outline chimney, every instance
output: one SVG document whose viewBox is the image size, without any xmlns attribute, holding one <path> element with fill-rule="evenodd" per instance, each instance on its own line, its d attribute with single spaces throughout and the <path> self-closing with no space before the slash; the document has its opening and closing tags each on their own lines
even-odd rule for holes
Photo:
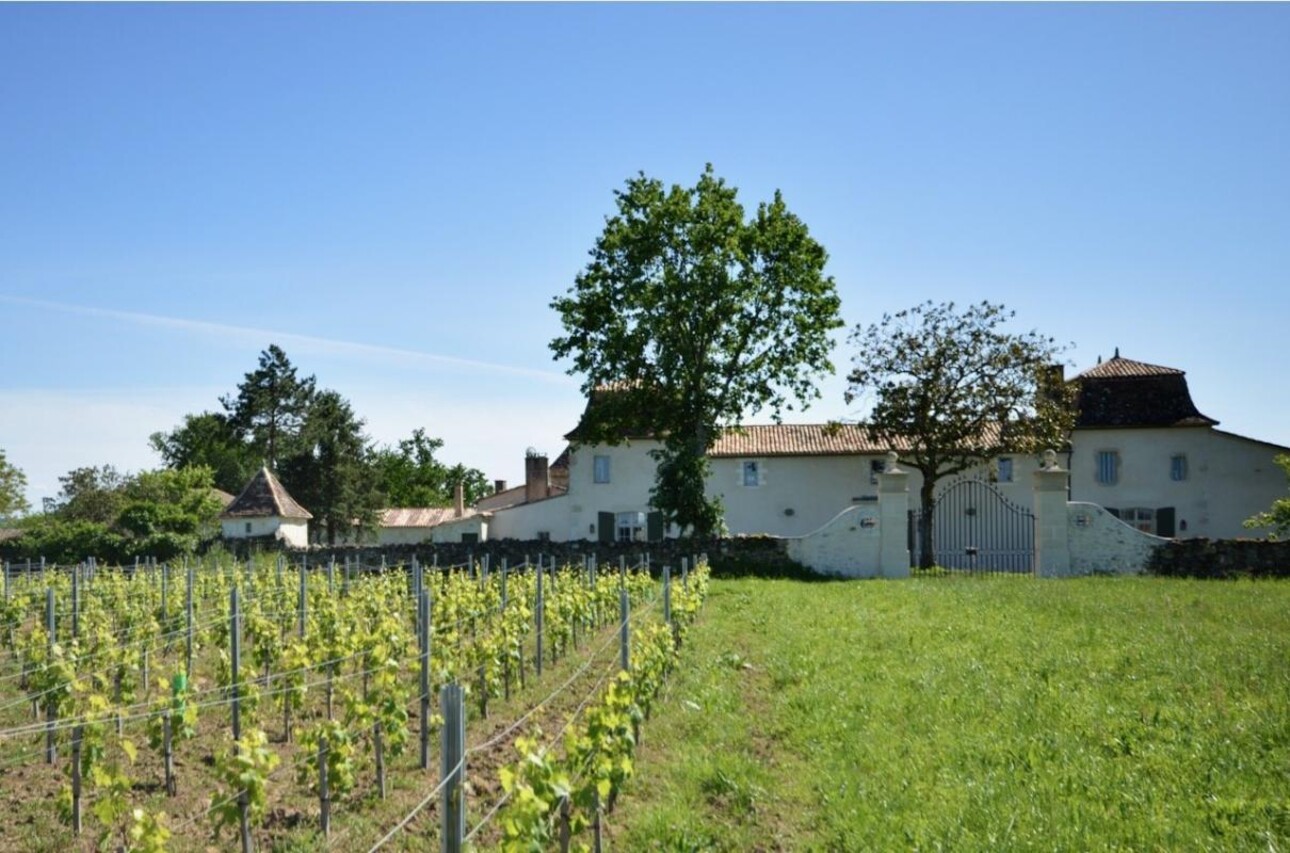
<svg viewBox="0 0 1290 853">
<path fill-rule="evenodd" d="M 498 494 L 505 491 L 507 487 L 507 481 L 505 480 L 499 479 L 494 481 L 494 494 Z"/>
<path fill-rule="evenodd" d="M 458 481 L 454 487 L 454 505 L 455 515 L 458 519 L 464 515 L 464 487 L 462 482 Z"/>
<path fill-rule="evenodd" d="M 549 496 L 548 461 L 547 455 L 531 454 L 526 456 L 525 462 L 526 476 L 526 502 L 531 502 L 545 498 Z"/>
</svg>

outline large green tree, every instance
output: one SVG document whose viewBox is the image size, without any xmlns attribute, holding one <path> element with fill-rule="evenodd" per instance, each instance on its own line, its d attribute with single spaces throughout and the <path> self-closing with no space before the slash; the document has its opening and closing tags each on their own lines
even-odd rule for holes
<svg viewBox="0 0 1290 853">
<path fill-rule="evenodd" d="M 451 505 L 455 486 L 459 481 L 463 486 L 466 505 L 472 505 L 488 494 L 487 480 L 482 471 L 460 465 L 449 466 L 434 457 L 443 446 L 443 440 L 428 436 L 424 428 L 416 428 L 409 439 L 400 440 L 394 447 L 383 447 L 375 451 L 373 458 L 378 480 L 378 488 L 384 497 L 387 507 L 434 507 Z"/>
<path fill-rule="evenodd" d="M 1016 333 L 1003 328 L 1015 315 L 1004 306 L 984 301 L 959 310 L 953 302 L 941 304 L 926 303 L 886 316 L 879 323 L 856 327 L 850 339 L 856 351 L 846 396 L 848 403 L 858 399 L 872 406 L 863 427 L 871 440 L 897 451 L 901 462 L 921 472 L 919 537 L 920 567 L 934 564 L 933 521 L 937 480 L 984 464 L 1005 453 L 1033 454 L 1065 445 L 1074 422 L 1074 387 L 1062 382 L 1055 365 L 1064 348 L 1035 331 Z"/>
<path fill-rule="evenodd" d="M 123 475 L 110 465 L 78 468 L 61 478 L 63 488 L 51 511 L 22 519 L 22 536 L 3 550 L 12 558 L 44 556 L 58 563 L 78 562 L 90 556 L 119 563 L 135 556 L 149 556 L 163 560 L 194 551 L 203 541 L 217 535 L 216 520 L 221 504 L 214 496 L 210 468 L 198 467 Z"/>
<path fill-rule="evenodd" d="M 337 537 L 355 529 L 370 529 L 375 526 L 380 497 L 376 487 L 376 474 L 370 460 L 371 454 L 370 442 L 363 430 L 364 422 L 355 415 L 349 403 L 335 391 L 325 390 L 316 394 L 302 424 L 298 441 L 299 451 L 283 461 L 280 474 L 284 486 L 314 517 L 314 524 L 321 528 L 328 544 L 335 544 Z"/>
<path fill-rule="evenodd" d="M 748 218 L 734 188 L 715 175 L 710 164 L 693 187 L 670 186 L 640 173 L 614 194 L 617 208 L 590 252 L 591 260 L 567 294 L 552 300 L 565 332 L 550 343 L 556 358 L 572 357 L 570 373 L 583 375 L 583 390 L 592 400 L 578 435 L 583 443 L 618 443 L 631 435 L 651 434 L 662 442 L 651 503 L 669 521 L 696 535 L 710 535 L 720 525 L 721 505 L 704 494 L 709 449 L 723 428 L 739 424 L 746 413 L 767 409 L 774 418 L 818 396 L 813 380 L 831 371 L 829 333 L 842 325 L 834 281 L 823 272 L 828 255 L 777 192 Z"/>
<path fill-rule="evenodd" d="M 6 458 L 4 450 L 0 448 L 0 519 L 6 519 L 26 512 L 29 508 L 25 495 L 27 479 L 23 471 L 10 463 Z"/>
<path fill-rule="evenodd" d="M 302 430 L 315 393 L 316 379 L 312 376 L 301 378 L 283 350 L 272 343 L 267 350 L 261 352 L 257 369 L 245 375 L 243 382 L 239 384 L 236 396 L 227 396 L 221 399 L 231 425 L 242 437 L 248 440 L 259 462 L 275 470 L 278 462 L 294 451 L 293 442 Z"/>
<path fill-rule="evenodd" d="M 125 502 L 124 489 L 130 477 L 109 464 L 101 466 L 86 466 L 78 468 L 59 478 L 61 488 L 51 510 L 65 521 L 85 521 L 107 524 L 115 522 Z"/>
<path fill-rule="evenodd" d="M 168 433 L 156 432 L 150 438 L 151 447 L 159 453 L 168 468 L 179 470 L 188 467 L 203 466 L 211 469 L 215 487 L 237 495 L 262 463 L 249 443 L 241 439 L 227 415 L 215 412 L 185 415 L 183 424 Z"/>
</svg>

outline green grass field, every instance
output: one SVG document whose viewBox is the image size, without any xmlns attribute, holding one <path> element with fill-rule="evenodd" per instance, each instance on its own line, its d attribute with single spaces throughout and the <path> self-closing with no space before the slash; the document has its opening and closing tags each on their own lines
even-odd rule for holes
<svg viewBox="0 0 1290 853">
<path fill-rule="evenodd" d="M 636 778 L 607 824 L 613 846 L 620 849 L 739 850 L 1041 849 L 1046 850 L 1290 850 L 1290 583 L 1108 578 L 1056 581 L 1002 578 L 869 582 L 717 581 L 653 719 L 644 726 Z"/>
</svg>

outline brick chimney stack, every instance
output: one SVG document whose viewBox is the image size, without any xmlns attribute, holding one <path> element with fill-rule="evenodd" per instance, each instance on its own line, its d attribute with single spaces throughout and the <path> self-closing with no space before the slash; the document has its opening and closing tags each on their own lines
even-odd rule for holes
<svg viewBox="0 0 1290 853">
<path fill-rule="evenodd" d="M 494 481 L 494 494 L 498 494 L 507 490 L 507 481 L 502 479 L 498 479 Z"/>
<path fill-rule="evenodd" d="M 525 459 L 526 479 L 526 502 L 531 502 L 543 499 L 549 496 L 548 459 L 546 455 L 534 454 L 528 454 Z"/>
<path fill-rule="evenodd" d="M 464 488 L 463 483 L 459 481 L 454 487 L 454 505 L 455 515 L 458 519 L 464 515 Z"/>
</svg>

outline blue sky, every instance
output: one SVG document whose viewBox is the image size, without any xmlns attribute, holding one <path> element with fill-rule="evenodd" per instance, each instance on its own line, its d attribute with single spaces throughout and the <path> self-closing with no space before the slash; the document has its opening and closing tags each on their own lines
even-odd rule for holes
<svg viewBox="0 0 1290 853">
<path fill-rule="evenodd" d="M 517 482 L 526 447 L 558 453 L 582 406 L 576 383 L 546 349 L 560 328 L 548 303 L 573 283 L 624 179 L 638 172 L 690 185 L 709 161 L 751 208 L 778 188 L 827 249 L 849 327 L 924 300 L 1000 301 L 1017 310 L 1017 329 L 1035 328 L 1075 345 L 1068 356 L 1077 371 L 1112 353 L 1187 370 L 1197 406 L 1235 432 L 1290 446 L 1283 354 L 1290 285 L 1290 6 L 1282 5 L 135 5 L 0 5 L 0 446 L 29 476 L 33 501 L 57 491 L 57 476 L 78 465 L 110 463 L 132 470 L 157 465 L 146 438 L 231 391 L 269 342 L 352 401 L 377 441 L 393 442 L 420 426 L 447 441 L 443 456 Z M 805 421 L 856 415 L 841 399 L 851 352 L 840 333 L 831 377 Z"/>
</svg>

